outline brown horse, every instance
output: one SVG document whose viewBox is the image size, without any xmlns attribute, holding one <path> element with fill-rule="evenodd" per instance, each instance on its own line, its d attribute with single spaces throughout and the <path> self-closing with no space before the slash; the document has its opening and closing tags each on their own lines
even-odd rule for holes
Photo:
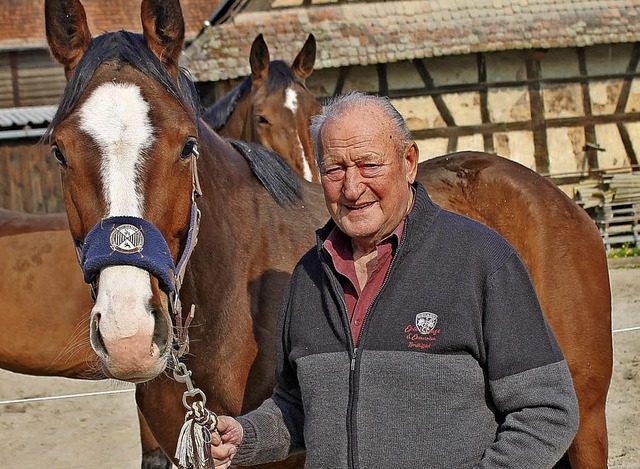
<svg viewBox="0 0 640 469">
<path fill-rule="evenodd" d="M 305 84 L 305 79 L 311 74 L 315 62 L 316 50 L 315 38 L 311 33 L 290 67 L 282 60 L 270 61 L 270 53 L 261 33 L 253 41 L 249 57 L 251 72 L 236 88 L 206 109 L 202 117 L 219 135 L 238 140 L 258 143 L 281 155 L 296 171 L 309 181 L 318 181 L 318 175 L 314 160 L 309 117 L 319 112 L 320 105 Z"/>
<path fill-rule="evenodd" d="M 4 327 L 0 328 L 0 367 L 13 372 L 36 375 L 91 379 L 105 378 L 97 364 L 97 358 L 90 346 L 86 333 L 89 324 L 87 316 L 93 305 L 89 287 L 83 282 L 69 233 L 66 214 L 31 215 L 0 209 L 0 270 L 3 274 L 3 280 L 0 284 L 0 298 Z"/>
<path fill-rule="evenodd" d="M 179 293 L 184 305 L 195 304 L 195 318 L 189 330 L 189 353 L 182 358 L 193 373 L 195 384 L 206 393 L 208 407 L 217 412 L 234 415 L 257 406 L 272 390 L 274 328 L 280 297 L 293 265 L 312 242 L 313 228 L 320 225 L 325 215 L 318 185 L 302 186 L 282 160 L 255 158 L 256 165 L 265 164 L 263 182 L 285 196 L 277 201 L 256 178 L 243 156 L 196 117 L 194 89 L 177 66 L 184 39 L 184 25 L 178 1 L 142 1 L 143 36 L 120 31 L 91 38 L 82 6 L 77 0 L 45 2 L 47 35 L 53 56 L 64 65 L 69 82 L 52 123 L 51 141 L 54 154 L 61 164 L 63 189 L 72 237 L 85 244 L 100 248 L 86 239 L 93 226 L 109 226 L 114 217 L 127 217 L 134 227 L 142 224 L 145 239 L 144 256 L 135 252 L 135 261 L 164 264 L 167 251 L 174 262 L 190 249 L 188 238 L 194 217 L 193 203 L 194 185 L 206 195 L 197 200 L 202 216 L 197 248 L 190 257 Z M 91 313 L 90 339 L 107 376 L 138 383 L 136 400 L 156 438 L 168 454 L 173 454 L 185 411 L 180 398 L 184 386 L 161 374 L 172 360 L 174 332 L 171 315 L 174 303 L 166 269 L 146 266 L 156 272 L 155 276 L 136 266 L 107 265 L 96 275 L 97 299 Z M 137 247 L 139 233 L 123 231 L 115 234 L 118 249 L 126 250 L 126 241 Z M 89 255 L 85 267 L 93 261 Z"/>
<path fill-rule="evenodd" d="M 93 303 L 89 286 L 84 282 L 70 235 L 67 217 L 65 213 L 47 214 L 30 214 L 0 209 L 0 270 L 4 276 L 0 286 L 0 304 L 3 326 L 0 330 L 0 368 L 18 373 L 40 376 L 52 376 L 92 380 L 105 379 L 88 338 L 89 316 Z M 170 468 L 170 463 L 165 457 L 150 431 L 142 415 L 138 412 L 141 435 L 142 459 L 144 468 Z"/>
<path fill-rule="evenodd" d="M 319 186 L 296 180 L 278 158 L 253 157 L 253 150 L 241 155 L 197 118 L 189 85 L 176 66 L 185 33 L 178 1 L 142 1 L 143 37 L 120 31 L 92 39 L 79 1 L 46 1 L 47 36 L 53 55 L 64 65 L 70 81 L 52 126 L 50 140 L 60 165 L 71 234 L 83 248 L 84 275 L 97 286 L 97 301 L 91 312 L 91 342 L 107 375 L 137 383 L 136 399 L 155 436 L 168 454 L 173 454 L 184 413 L 179 397 L 184 388 L 161 373 L 173 362 L 173 340 L 180 350 L 186 343 L 181 322 L 171 323 L 177 290 L 184 305 L 195 304 L 195 319 L 189 330 L 189 352 L 180 359 L 191 369 L 195 383 L 208 398 L 208 408 L 232 416 L 257 406 L 272 390 L 275 317 L 292 267 L 313 242 L 313 231 L 327 216 Z M 605 467 L 607 455 L 604 404 L 611 372 L 610 304 L 608 274 L 603 246 L 591 220 L 552 184 L 516 163 L 486 154 L 469 153 L 422 163 L 420 176 L 438 203 L 493 226 L 516 246 L 530 270 L 545 310 L 570 364 L 582 410 L 582 424 L 569 454 L 573 468 Z M 201 189 L 204 196 L 197 200 L 202 216 L 197 249 L 193 249 L 195 200 Z M 186 263 L 186 272 L 176 280 L 170 275 Z M 302 462 L 292 460 L 277 467 L 297 467 Z"/>
<path fill-rule="evenodd" d="M 556 186 L 528 168 L 506 159 L 478 152 L 463 152 L 426 161 L 419 165 L 417 178 L 424 184 L 434 201 L 446 208 L 482 222 L 500 233 L 516 248 L 530 272 L 544 312 L 558 340 L 568 362 L 579 402 L 581 418 L 577 435 L 567 453 L 573 469 L 607 468 L 608 448 L 605 407 L 612 370 L 611 297 L 606 255 L 600 234 L 591 218 Z"/>
</svg>

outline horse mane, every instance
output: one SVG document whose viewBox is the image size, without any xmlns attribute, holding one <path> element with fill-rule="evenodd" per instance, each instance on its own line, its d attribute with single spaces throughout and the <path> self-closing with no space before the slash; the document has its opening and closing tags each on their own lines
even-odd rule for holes
<svg viewBox="0 0 640 469">
<path fill-rule="evenodd" d="M 206 108 L 202 116 L 203 120 L 216 132 L 224 127 L 235 110 L 238 102 L 251 88 L 252 84 L 251 75 L 248 75 L 241 83 L 223 97 Z M 306 89 L 306 85 L 297 76 L 285 62 L 281 60 L 270 61 L 269 70 L 266 86 L 267 92 L 271 93 L 280 88 L 286 88 L 292 83 L 296 83 Z"/>
<path fill-rule="evenodd" d="M 107 61 L 126 62 L 143 73 L 153 78 L 164 87 L 191 116 L 195 123 L 199 117 L 200 111 L 199 98 L 195 87 L 191 78 L 184 69 L 180 69 L 177 83 L 164 66 L 148 47 L 142 34 L 133 33 L 122 30 L 122 31 L 105 33 L 93 39 L 77 65 L 66 87 L 57 110 L 43 138 L 48 139 L 55 127 L 75 106 L 98 67 Z"/>
<path fill-rule="evenodd" d="M 252 82 L 251 76 L 247 76 L 241 83 L 219 100 L 215 102 L 206 109 L 201 118 L 216 132 L 220 130 L 228 121 L 235 109 L 238 102 L 246 92 L 250 90 Z"/>
<path fill-rule="evenodd" d="M 257 143 L 250 143 L 242 141 L 227 139 L 230 144 L 243 156 L 258 179 L 280 206 L 292 205 L 303 199 L 302 188 L 299 178 L 287 162 L 285 162 L 281 156 Z"/>
</svg>

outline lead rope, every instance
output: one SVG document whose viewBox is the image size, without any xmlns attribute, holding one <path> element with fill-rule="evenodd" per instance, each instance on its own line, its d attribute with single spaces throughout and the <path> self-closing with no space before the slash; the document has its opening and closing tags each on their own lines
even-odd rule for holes
<svg viewBox="0 0 640 469">
<path fill-rule="evenodd" d="M 200 221 L 200 212 L 196 206 L 196 198 L 202 194 L 198 176 L 196 159 L 199 155 L 196 147 L 194 147 L 194 154 L 196 158 L 192 158 L 192 175 L 193 181 L 192 204 L 192 215 L 190 231 L 184 253 L 176 268 L 174 275 L 175 290 L 170 299 L 170 303 L 176 318 L 176 326 L 175 345 L 171 353 L 171 357 L 175 366 L 173 377 L 177 382 L 186 384 L 187 389 L 183 394 L 182 401 L 187 412 L 178 438 L 175 455 L 180 469 L 205 469 L 213 467 L 213 460 L 211 456 L 211 433 L 216 431 L 218 419 L 216 413 L 206 408 L 206 397 L 203 391 L 193 386 L 191 378 L 192 372 L 179 360 L 189 349 L 188 329 L 195 313 L 195 304 L 191 305 L 189 314 L 183 323 L 182 312 L 182 307 L 179 295 L 186 269 L 187 262 L 196 244 Z"/>
<path fill-rule="evenodd" d="M 183 405 L 187 410 L 184 422 L 179 435 L 175 456 L 181 469 L 205 469 L 213 466 L 213 461 L 211 455 L 211 433 L 216 431 L 218 419 L 216 414 L 206 408 L 206 396 L 200 389 L 194 387 L 191 378 L 191 372 L 184 363 L 178 363 L 176 368 L 173 372 L 174 379 L 178 382 L 186 384 L 187 390 L 183 394 Z"/>
</svg>

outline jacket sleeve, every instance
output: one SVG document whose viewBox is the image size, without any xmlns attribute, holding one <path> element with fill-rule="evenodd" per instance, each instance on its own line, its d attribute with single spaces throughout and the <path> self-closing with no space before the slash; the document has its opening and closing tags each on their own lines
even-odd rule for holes
<svg viewBox="0 0 640 469">
<path fill-rule="evenodd" d="M 569 370 L 561 350 L 542 312 L 533 284 L 525 267 L 517 254 L 513 253 L 503 265 L 488 277 L 485 297 L 483 327 L 489 388 L 499 419 L 499 427 L 494 441 L 486 451 L 476 468 L 545 468 L 552 467 L 563 455 L 571 443 L 576 433 L 579 421 L 578 404 Z"/>
<path fill-rule="evenodd" d="M 304 449 L 303 428 L 304 416 L 295 366 L 288 360 L 288 336 L 290 307 L 291 281 L 285 292 L 283 305 L 278 322 L 277 332 L 278 336 L 276 360 L 276 384 L 272 396 L 266 400 L 256 409 L 236 419 L 241 423 L 244 433 L 243 440 L 233 461 L 233 465 L 253 465 L 284 460 L 292 453 Z"/>
</svg>

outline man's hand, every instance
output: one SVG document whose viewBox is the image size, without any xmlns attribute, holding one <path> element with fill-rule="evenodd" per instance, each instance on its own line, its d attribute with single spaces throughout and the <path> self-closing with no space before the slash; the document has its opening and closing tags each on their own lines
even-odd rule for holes
<svg viewBox="0 0 640 469">
<path fill-rule="evenodd" d="M 217 426 L 218 433 L 212 433 L 211 438 L 211 454 L 214 460 L 215 467 L 225 469 L 231 466 L 231 462 L 237 451 L 238 446 L 242 443 L 243 431 L 242 427 L 238 421 L 231 417 L 225 416 L 219 416 Z"/>
</svg>

